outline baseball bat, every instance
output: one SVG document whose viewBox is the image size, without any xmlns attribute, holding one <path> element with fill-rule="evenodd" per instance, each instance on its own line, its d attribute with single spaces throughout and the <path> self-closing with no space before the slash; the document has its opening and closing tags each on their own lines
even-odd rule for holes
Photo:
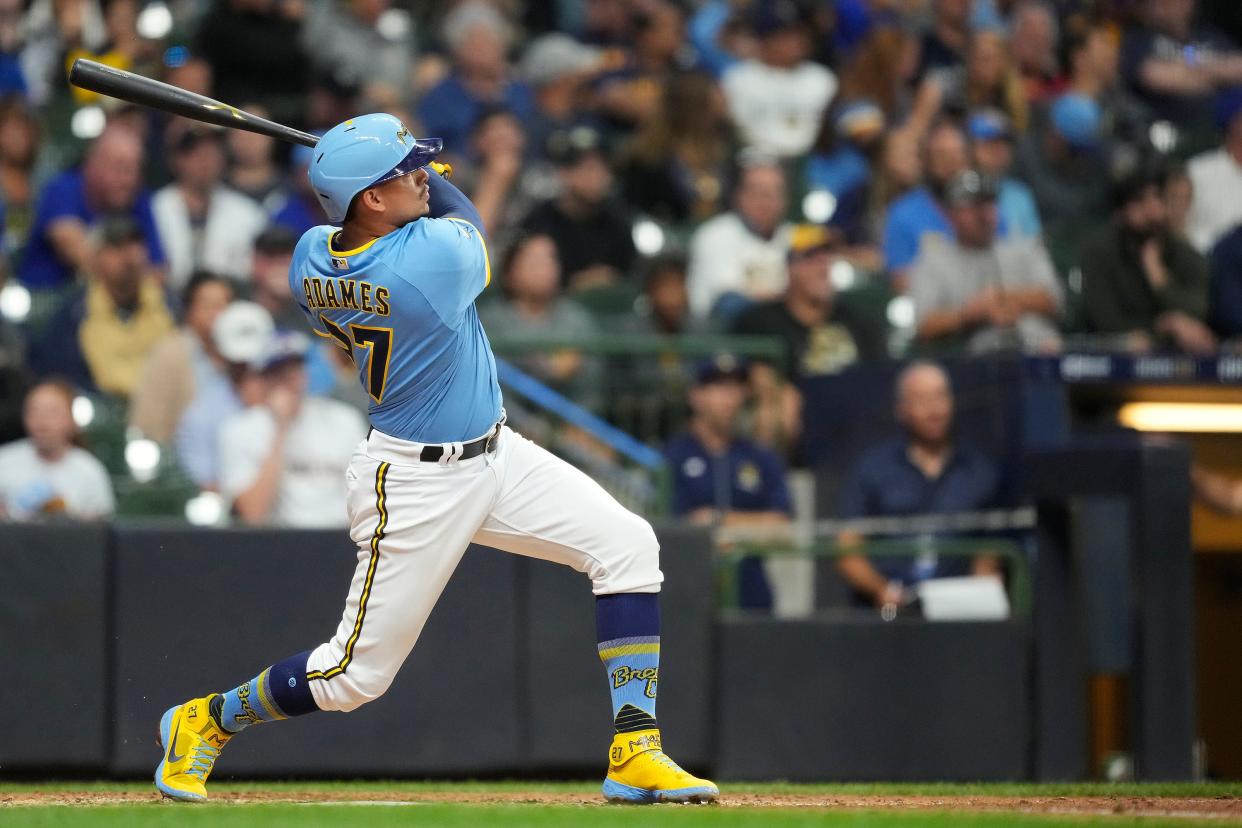
<svg viewBox="0 0 1242 828">
<path fill-rule="evenodd" d="M 153 79 L 84 59 L 76 59 L 70 69 L 69 82 L 75 86 L 101 94 L 219 126 L 245 130 L 269 136 L 281 140 L 313 147 L 319 140 L 318 136 L 276 123 L 204 96 Z"/>
</svg>

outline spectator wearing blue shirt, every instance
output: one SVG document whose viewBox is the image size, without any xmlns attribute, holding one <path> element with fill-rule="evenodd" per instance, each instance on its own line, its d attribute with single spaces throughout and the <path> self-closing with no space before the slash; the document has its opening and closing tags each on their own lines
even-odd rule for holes
<svg viewBox="0 0 1242 828">
<path fill-rule="evenodd" d="M 1212 252 L 1211 259 L 1212 271 L 1210 287 L 1210 321 L 1217 335 L 1223 340 L 1242 341 L 1242 225 L 1238 225 L 1218 242 Z"/>
<path fill-rule="evenodd" d="M 871 191 L 877 157 L 882 149 L 886 121 L 883 111 L 873 100 L 859 99 L 840 106 L 832 120 L 830 146 L 827 150 L 808 156 L 805 169 L 806 184 L 809 190 L 823 190 L 833 195 L 834 207 L 829 223 L 840 229 L 850 244 L 866 242 L 873 238 L 869 213 Z"/>
<path fill-rule="evenodd" d="M 998 207 L 1000 218 L 1008 229 L 1010 238 L 1034 238 L 1042 235 L 1042 227 L 1032 191 L 1028 186 L 1010 175 L 1014 154 L 1014 134 L 1009 118 L 1003 112 L 993 109 L 975 111 L 969 118 L 967 130 L 971 143 L 971 153 L 975 169 L 992 176 L 999 182 Z"/>
<path fill-rule="evenodd" d="M 530 122 L 535 109 L 533 96 L 528 85 L 511 79 L 506 54 L 508 26 L 501 14 L 485 4 L 469 3 L 461 6 L 445 20 L 445 37 L 453 57 L 453 68 L 449 75 L 429 90 L 418 104 L 417 113 L 426 133 L 440 137 L 448 148 L 465 148 L 478 116 L 487 109 L 500 106 L 514 113 L 525 125 Z"/>
<path fill-rule="evenodd" d="M 889 517 L 972 511 L 995 506 L 998 490 L 998 474 L 994 463 L 980 453 L 952 437 L 954 401 L 949 379 L 943 368 L 934 362 L 916 361 L 900 372 L 895 385 L 895 414 L 906 435 L 868 450 L 858 461 L 843 490 L 840 511 L 841 518 Z M 841 557 L 837 565 L 858 599 L 882 608 L 901 605 L 907 601 L 906 587 L 925 579 L 970 574 L 999 574 L 999 564 L 993 556 L 980 556 L 971 561 L 959 557 L 940 559 L 928 553 L 917 557 L 865 557 L 865 540 L 856 533 L 844 533 L 839 539 L 842 546 L 859 548 L 859 553 Z"/>
<path fill-rule="evenodd" d="M 730 354 L 722 354 L 699 364 L 689 398 L 692 416 L 687 432 L 670 441 L 665 453 L 673 479 L 673 510 L 676 515 L 698 525 L 776 525 L 788 523 L 792 510 L 783 463 L 774 452 L 738 435 L 738 418 L 748 396 L 747 366 Z M 770 608 L 773 601 L 760 558 L 745 558 L 739 565 L 739 605 L 746 608 Z"/>
<path fill-rule="evenodd" d="M 88 237 L 90 229 L 105 217 L 118 214 L 130 217 L 139 227 L 146 241 L 148 260 L 152 266 L 163 266 L 165 258 L 152 212 L 150 196 L 141 186 L 143 155 L 141 139 L 128 128 L 115 124 L 105 129 L 88 150 L 81 168 L 65 172 L 51 179 L 40 194 L 32 229 L 18 274 L 19 281 L 31 288 L 58 288 L 70 283 L 84 267 L 90 248 Z"/>
</svg>

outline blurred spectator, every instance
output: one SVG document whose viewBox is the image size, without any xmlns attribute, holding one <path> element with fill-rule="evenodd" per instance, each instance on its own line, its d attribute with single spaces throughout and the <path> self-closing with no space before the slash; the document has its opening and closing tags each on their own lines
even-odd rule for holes
<svg viewBox="0 0 1242 828">
<path fill-rule="evenodd" d="M 985 30 L 973 33 L 970 39 L 967 60 L 964 66 L 935 73 L 928 82 L 938 84 L 943 110 L 958 119 L 963 118 L 973 109 L 990 108 L 1003 112 L 1018 131 L 1025 131 L 1028 121 L 1028 104 L 1022 81 L 1015 68 L 1004 38 L 999 32 Z"/>
<path fill-rule="evenodd" d="M 683 13 L 675 4 L 666 0 L 642 0 L 631 5 L 630 22 L 632 44 L 621 66 L 602 74 L 595 83 L 596 104 L 609 126 L 620 132 L 628 132 L 636 125 L 658 115 L 662 90 L 673 78 L 678 67 L 678 58 L 685 48 Z"/>
<path fill-rule="evenodd" d="M 1172 162 L 1167 165 L 1165 176 L 1164 193 L 1170 233 L 1181 239 L 1189 241 L 1187 232 L 1189 216 L 1193 199 L 1193 184 L 1189 176 L 1186 165 L 1179 162 Z"/>
<path fill-rule="evenodd" d="M 698 227 L 691 238 L 688 281 L 691 310 L 698 317 L 730 318 L 750 303 L 778 296 L 785 286 L 785 257 L 790 226 L 784 221 L 789 205 L 784 171 L 775 161 L 751 157 L 743 159 L 732 198 L 732 210 L 708 220 Z"/>
<path fill-rule="evenodd" d="M 673 336 L 702 332 L 706 329 L 699 319 L 690 313 L 689 296 L 686 284 L 687 276 L 687 263 L 684 257 L 673 255 L 665 255 L 650 261 L 645 265 L 644 288 L 644 302 L 640 303 L 634 316 L 630 318 L 627 330 L 632 333 Z"/>
<path fill-rule="evenodd" d="M 1057 51 L 1060 35 L 1056 10 L 1046 0 L 1024 0 L 1015 6 L 1010 16 L 1009 27 L 1008 47 L 1023 88 L 1021 92 L 1025 100 L 1035 101 L 1044 99 L 1053 93 L 1059 72 Z M 1025 124 L 1015 118 L 1015 124 L 1019 130 L 1025 130 Z"/>
<path fill-rule="evenodd" d="M 103 42 L 95 46 L 66 39 L 67 53 L 64 57 L 64 66 L 66 70 L 78 58 L 88 59 L 123 70 L 137 69 L 146 51 L 137 30 L 139 0 L 101 0 L 99 7 L 103 19 L 104 37 Z M 71 86 L 71 93 L 75 101 L 81 104 L 97 102 L 102 98 L 99 94 Z M 60 7 L 74 5 L 61 1 Z"/>
<path fill-rule="evenodd" d="M 169 152 L 174 181 L 153 194 L 152 209 L 168 259 L 167 282 L 172 289 L 181 289 L 195 270 L 206 270 L 235 278 L 243 278 L 249 272 L 251 245 L 267 223 L 267 217 L 258 203 L 221 183 L 225 165 L 224 136 L 221 130 L 197 125 L 186 125 L 177 134 L 175 121 L 170 131 Z"/>
<path fill-rule="evenodd" d="M 152 210 L 150 196 L 140 187 L 143 151 L 138 135 L 121 126 L 109 126 L 92 144 L 80 169 L 71 170 L 53 177 L 42 190 L 28 244 L 18 271 L 18 280 L 31 288 L 52 288 L 64 286 L 72 281 L 75 273 L 85 270 L 90 249 L 88 234 L 92 226 L 104 216 L 120 213 L 130 215 L 137 223 L 146 241 L 148 262 L 152 265 L 164 265 L 164 254 Z"/>
<path fill-rule="evenodd" d="M 470 196 L 484 222 L 488 235 L 494 239 L 503 236 L 504 231 L 516 224 L 532 208 L 530 195 L 522 184 L 524 173 L 543 178 L 541 170 L 534 171 L 523 161 L 526 144 L 526 135 L 518 118 L 507 110 L 496 108 L 481 114 L 472 133 L 470 145 L 471 163 L 458 165 L 454 170 L 454 183 Z"/>
<path fill-rule="evenodd" d="M 848 101 L 865 100 L 874 101 L 882 110 L 888 123 L 896 123 L 907 111 L 910 96 L 908 82 L 914 71 L 910 38 L 899 26 L 888 24 L 874 27 L 841 68 L 841 97 Z"/>
<path fill-rule="evenodd" d="M 754 365 L 751 376 L 758 398 L 755 433 L 759 439 L 772 443 L 782 440 L 791 445 L 801 432 L 801 396 L 797 385 L 805 378 L 835 374 L 859 362 L 878 359 L 887 355 L 884 331 L 876 324 L 837 300 L 830 273 L 832 263 L 838 258 L 842 243 L 839 233 L 819 225 L 799 225 L 790 234 L 787 283 L 783 297 L 758 303 L 738 315 L 730 329 L 733 334 L 780 338 L 784 347 L 784 361 L 777 376 L 777 366 L 761 363 Z"/>
<path fill-rule="evenodd" d="M 614 179 L 605 159 L 599 133 L 589 127 L 581 126 L 549 137 L 549 156 L 556 165 L 560 191 L 558 197 L 535 207 L 522 224 L 527 233 L 549 236 L 555 243 L 562 271 L 562 285 L 575 290 L 612 283 L 628 276 L 636 255 L 629 216 L 610 200 Z"/>
<path fill-rule="evenodd" d="M 745 14 L 735 14 L 735 3 L 730 0 L 706 0 L 697 6 L 688 23 L 687 30 L 689 43 L 693 46 L 703 68 L 718 77 L 740 60 L 753 54 L 758 49 L 753 33 L 746 23 Z"/>
<path fill-rule="evenodd" d="M 94 0 L 35 0 L 30 3 L 24 20 L 25 44 L 20 56 L 22 74 L 27 86 L 28 97 L 35 106 L 45 106 L 56 92 L 63 93 L 64 59 L 69 50 L 79 47 L 98 53 L 104 51 L 108 34 L 99 3 Z"/>
<path fill-rule="evenodd" d="M 1211 278 L 1210 317 L 1213 329 L 1222 340 L 1234 340 L 1235 347 L 1242 339 L 1242 223 L 1226 234 L 1216 245 L 1211 254 L 1212 274 Z"/>
<path fill-rule="evenodd" d="M 22 435 L 22 405 L 28 383 L 28 375 L 25 342 L 19 327 L 0 314 L 0 444 L 15 439 Z"/>
<path fill-rule="evenodd" d="M 72 414 L 75 392 L 69 384 L 58 380 L 46 380 L 34 386 L 25 397 L 23 417 L 28 437 L 0 446 L 0 466 L 5 472 L 0 478 L 0 517 L 21 520 L 60 516 L 86 520 L 109 517 L 115 508 L 111 484 L 103 465 L 87 451 L 74 444 L 79 431 Z"/>
<path fill-rule="evenodd" d="M 128 397 L 133 391 L 150 348 L 175 327 L 160 284 L 150 273 L 142 227 L 128 217 L 105 218 L 92 232 L 88 241 L 87 280 L 65 299 L 30 352 L 32 365 L 38 376 L 61 375 L 85 389 Z"/>
<path fill-rule="evenodd" d="M 489 303 L 479 310 L 481 321 L 493 337 L 522 339 L 567 336 L 591 337 L 597 333 L 597 326 L 588 312 L 561 292 L 561 268 L 554 240 L 544 234 L 531 234 L 515 241 L 505 255 L 500 275 L 504 301 Z M 539 352 L 514 359 L 514 363 L 545 383 L 590 407 L 598 407 L 602 376 L 595 360 L 585 359 L 579 351 L 563 350 Z"/>
<path fill-rule="evenodd" d="M 284 190 L 285 182 L 284 171 L 275 161 L 276 140 L 270 137 L 245 130 L 231 129 L 225 131 L 229 162 L 226 183 L 238 192 L 253 199 L 269 212 L 279 208 L 285 196 Z M 269 113 L 257 102 L 241 107 L 260 117 L 269 117 Z"/>
<path fill-rule="evenodd" d="M 12 95 L 24 98 L 28 90 L 20 59 L 23 45 L 24 27 L 23 13 L 27 4 L 22 0 L 0 0 L 0 96 Z"/>
<path fill-rule="evenodd" d="M 450 152 L 463 152 L 478 115 L 484 108 L 500 105 L 513 112 L 525 123 L 533 116 L 534 103 L 530 88 L 523 83 L 512 78 L 506 55 L 510 31 L 509 24 L 493 6 L 478 0 L 469 0 L 455 7 L 445 18 L 442 35 L 452 55 L 453 67 L 451 73 L 427 92 L 418 105 L 418 115 L 426 134 L 441 137 Z"/>
<path fill-rule="evenodd" d="M 1121 81 L 1119 69 L 1120 55 L 1120 33 L 1115 23 L 1102 19 L 1080 17 L 1070 20 L 1063 38 L 1063 59 L 1067 75 L 1065 91 L 1090 98 L 1097 103 L 1101 114 L 1102 139 L 1137 148 L 1146 146 L 1151 116 L 1147 109 Z"/>
<path fill-rule="evenodd" d="M 306 323 L 303 313 L 293 301 L 290 284 L 290 268 L 294 249 L 299 239 L 285 227 L 274 225 L 266 229 L 256 237 L 254 244 L 252 265 L 249 277 L 252 289 L 250 298 L 270 314 L 278 329 L 298 330 Z"/>
<path fill-rule="evenodd" d="M 363 100 L 360 104 L 360 111 L 382 110 L 399 104 L 411 82 L 413 57 L 415 49 L 414 32 L 409 11 L 393 8 L 392 0 L 346 0 L 342 2 L 311 3 L 303 33 L 305 49 L 319 71 L 330 73 L 361 89 Z"/>
<path fill-rule="evenodd" d="M 619 174 L 628 203 L 659 220 L 676 224 L 707 219 L 719 212 L 725 199 L 727 177 L 733 149 L 732 131 L 721 92 L 711 77 L 703 73 L 689 72 L 673 76 L 663 89 L 658 113 L 644 121 L 624 152 Z"/>
<path fill-rule="evenodd" d="M 312 75 L 310 61 L 304 49 L 302 35 L 306 4 L 300 0 L 215 0 L 203 17 L 197 33 L 195 53 L 203 56 L 211 66 L 213 79 L 212 97 L 228 102 L 256 99 L 270 111 L 274 121 L 300 123 L 304 114 L 303 105 Z"/>
<path fill-rule="evenodd" d="M 822 122 L 822 116 L 839 88 L 836 76 L 826 67 L 808 60 L 812 47 L 808 16 L 796 0 L 757 0 L 752 10 L 751 25 L 759 40 L 757 56 L 737 63 L 724 73 L 722 85 L 730 114 L 744 145 L 784 158 L 802 155 L 812 147 Z"/>
<path fill-rule="evenodd" d="M 1224 135 L 1221 146 L 1197 156 L 1189 162 L 1188 170 L 1192 185 L 1192 201 L 1188 220 L 1187 233 L 1191 242 L 1199 252 L 1207 254 L 1218 241 L 1233 228 L 1242 223 L 1242 86 L 1221 97 L 1218 106 L 1217 118 Z"/>
<path fill-rule="evenodd" d="M 930 26 L 921 39 L 919 64 L 917 74 L 920 78 L 932 71 L 952 68 L 964 62 L 970 35 L 971 0 L 932 0 L 932 20 Z"/>
<path fill-rule="evenodd" d="M 367 422 L 357 410 L 335 400 L 307 395 L 304 359 L 308 346 L 305 334 L 289 332 L 272 336 L 256 366 L 264 382 L 263 401 L 227 418 L 220 427 L 221 492 L 243 524 L 300 527 L 335 527 L 347 525 L 346 504 L 348 494 L 345 477 L 340 472 L 367 433 Z"/>
<path fill-rule="evenodd" d="M 1211 129 L 1213 96 L 1218 90 L 1242 84 L 1242 51 L 1223 34 L 1196 21 L 1196 0 L 1141 0 L 1141 24 L 1127 32 L 1122 47 L 1122 74 L 1158 118 L 1165 119 L 1190 130 Z"/>
<path fill-rule="evenodd" d="M 1207 261 L 1183 240 L 1170 233 L 1167 204 L 1163 194 L 1164 171 L 1153 165 L 1143 165 L 1118 181 L 1114 189 L 1115 219 L 1092 236 L 1084 247 L 1082 258 L 1083 297 L 1087 323 L 1094 332 L 1123 336 L 1127 348 L 1144 352 L 1164 344 L 1197 356 L 1215 352 L 1216 340 L 1204 322 L 1208 310 L 1209 268 Z"/>
<path fill-rule="evenodd" d="M 233 299 L 233 282 L 227 278 L 201 271 L 190 278 L 183 292 L 183 318 L 181 327 L 154 344 L 131 396 L 128 425 L 136 428 L 145 437 L 162 444 L 170 443 L 183 414 L 201 388 L 224 381 L 223 362 L 210 335 L 215 321 Z"/>
<path fill-rule="evenodd" d="M 968 124 L 968 132 L 971 142 L 971 160 L 976 170 L 999 181 L 998 207 L 1000 219 L 1008 229 L 1010 238 L 1033 238 L 1042 235 L 1042 227 L 1033 194 L 1027 185 L 1010 176 L 1014 152 L 1014 135 L 1009 121 L 1002 111 L 984 109 L 971 114 Z"/>
<path fill-rule="evenodd" d="M 212 348 L 219 357 L 222 371 L 217 376 L 205 375 L 195 388 L 195 394 L 176 427 L 174 441 L 179 465 L 196 484 L 206 489 L 218 490 L 221 478 L 219 441 L 221 424 L 232 415 L 261 402 L 263 389 L 261 380 L 250 364 L 260 359 L 275 329 L 271 317 L 261 306 L 249 301 L 234 301 L 218 315 L 211 327 Z"/>
<path fill-rule="evenodd" d="M 1039 238 L 998 239 L 998 183 L 991 177 L 970 169 L 954 178 L 944 196 L 953 235 L 949 239 L 936 237 L 925 242 L 911 274 L 911 297 L 914 304 L 918 339 L 937 344 L 963 344 L 970 353 L 1015 350 L 1044 353 L 1058 349 L 1060 340 L 1056 323 L 1061 310 L 1062 292 L 1050 259 Z"/>
<path fill-rule="evenodd" d="M 823 190 L 832 195 L 833 205 L 828 223 L 841 230 L 849 244 L 869 244 L 874 238 L 871 210 L 873 203 L 875 168 L 879 165 L 884 146 L 885 121 L 883 112 L 873 101 L 857 99 L 838 108 L 826 128 L 827 135 L 820 142 L 823 149 L 808 156 L 805 167 L 807 190 Z M 878 255 L 872 254 L 870 265 L 878 265 Z"/>
<path fill-rule="evenodd" d="M 1022 136 L 1017 145 L 1015 156 L 1015 175 L 1031 187 L 1050 244 L 1075 244 L 1084 232 L 1092 226 L 1108 203 L 1110 159 L 1107 146 L 1102 140 L 1100 107 L 1093 99 L 1076 93 L 1067 93 L 1053 101 L 1043 122 Z"/>
<path fill-rule="evenodd" d="M 606 66 L 605 53 L 600 49 L 582 44 L 565 34 L 550 33 L 533 40 L 527 47 L 520 66 L 520 75 L 531 88 L 534 96 L 534 110 L 529 119 L 529 144 L 533 154 L 543 154 L 548 140 L 553 133 L 571 128 L 589 116 L 584 100 L 587 82 Z"/>
<path fill-rule="evenodd" d="M 841 495 L 840 517 L 857 518 L 957 513 L 995 507 L 998 494 L 998 473 L 992 461 L 966 443 L 953 437 L 954 398 L 947 373 L 935 362 L 914 361 L 901 371 L 895 385 L 895 416 L 905 435 L 870 449 L 857 461 Z M 865 556 L 865 538 L 855 533 L 845 533 L 838 539 L 842 547 L 859 549 L 859 553 L 840 557 L 838 568 L 860 600 L 877 607 L 898 606 L 908 602 L 907 587 L 931 578 L 977 574 L 999 575 L 999 564 L 993 556 L 939 558 L 932 552 L 913 557 Z"/>
<path fill-rule="evenodd" d="M 686 432 L 672 439 L 664 451 L 672 478 L 673 514 L 696 525 L 752 526 L 788 524 L 793 510 L 785 479 L 785 467 L 778 454 L 740 435 L 739 418 L 748 396 L 747 367 L 730 354 L 721 354 L 697 366 L 694 386 L 688 395 L 692 415 Z M 739 607 L 770 610 L 773 598 L 759 557 L 746 557 L 738 564 Z"/>
<path fill-rule="evenodd" d="M 925 139 L 923 172 L 925 184 L 895 200 L 889 207 L 883 232 L 883 249 L 885 264 L 896 292 L 905 292 L 908 285 L 909 271 L 920 251 L 921 246 L 928 237 L 934 235 L 948 236 L 952 231 L 940 200 L 949 182 L 969 166 L 965 134 L 959 126 L 948 120 L 935 124 Z"/>
<path fill-rule="evenodd" d="M 25 244 L 33 221 L 35 201 L 35 169 L 40 146 L 40 126 L 35 112 L 18 95 L 0 99 L 0 198 L 4 206 L 3 239 L 0 246 L 9 251 L 20 251 Z"/>
</svg>

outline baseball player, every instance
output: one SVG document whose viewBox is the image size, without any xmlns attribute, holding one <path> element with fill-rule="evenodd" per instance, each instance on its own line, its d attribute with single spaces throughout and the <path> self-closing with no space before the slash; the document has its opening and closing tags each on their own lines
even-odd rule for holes
<svg viewBox="0 0 1242 828">
<path fill-rule="evenodd" d="M 481 218 L 469 200 L 434 169 L 441 140 L 413 138 L 396 117 L 373 113 L 349 120 L 326 132 L 315 150 L 308 178 L 332 225 L 312 228 L 299 240 L 291 266 L 290 285 L 313 330 L 351 354 L 370 400 L 371 432 L 358 446 L 347 469 L 347 509 L 359 560 L 340 623 L 330 640 L 271 665 L 234 689 L 189 700 L 166 711 L 158 725 L 163 753 L 155 774 L 156 787 L 167 797 L 195 802 L 207 799 L 205 783 L 223 746 L 247 726 L 325 710 L 350 711 L 382 695 L 407 657 L 442 591 L 470 542 L 569 565 L 590 577 L 596 599 L 597 648 L 608 675 L 615 731 L 602 793 L 611 801 L 714 801 L 718 787 L 686 772 L 663 753 L 655 712 L 659 670 L 658 543 L 648 522 L 626 510 L 589 477 L 506 427 L 493 355 L 473 302 L 492 278 Z"/>
</svg>

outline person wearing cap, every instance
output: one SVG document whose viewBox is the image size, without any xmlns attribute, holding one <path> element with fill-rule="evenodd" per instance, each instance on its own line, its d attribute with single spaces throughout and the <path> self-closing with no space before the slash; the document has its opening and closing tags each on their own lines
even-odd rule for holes
<svg viewBox="0 0 1242 828">
<path fill-rule="evenodd" d="M 292 300 L 292 294 L 289 282 L 289 270 L 298 238 L 288 228 L 277 224 L 267 226 L 255 239 L 250 269 L 246 276 L 251 287 L 250 298 L 265 309 L 272 317 L 277 327 L 292 330 L 303 325 L 303 316 Z"/>
<path fill-rule="evenodd" d="M 340 473 L 367 432 L 366 420 L 353 407 L 329 398 L 307 395 L 306 357 L 310 343 L 302 332 L 273 332 L 250 367 L 262 380 L 262 401 L 228 417 L 220 426 L 219 447 L 220 491 L 234 513 L 244 524 L 306 528 L 342 527 L 348 524 L 344 503 L 347 496 L 345 477 Z"/>
<path fill-rule="evenodd" d="M 318 3 L 309 5 L 303 40 L 307 52 L 318 71 L 336 73 L 360 88 L 364 107 L 378 109 L 401 105 L 408 90 L 417 47 L 415 40 L 416 30 L 408 10 L 394 7 L 392 0 L 347 0 L 347 2 Z"/>
<path fill-rule="evenodd" d="M 780 364 L 756 363 L 752 375 L 759 402 L 756 434 L 766 441 L 782 438 L 792 444 L 801 433 L 801 395 L 798 385 L 803 379 L 836 374 L 860 362 L 881 359 L 888 355 L 884 330 L 837 300 L 830 272 L 832 264 L 839 259 L 844 241 L 838 231 L 819 225 L 799 225 L 792 230 L 787 258 L 787 285 L 781 297 L 754 304 L 735 319 L 729 331 L 738 335 L 777 337 L 784 343 L 784 359 Z"/>
<path fill-rule="evenodd" d="M 167 283 L 173 290 L 181 290 L 195 270 L 206 270 L 239 279 L 249 274 L 252 242 L 268 223 L 267 215 L 258 203 L 225 185 L 222 180 L 225 168 L 224 136 L 221 130 L 203 125 L 191 125 L 177 132 L 182 123 L 175 120 L 169 133 L 169 155 L 174 180 L 156 192 L 151 201 L 156 223 L 168 257 Z"/>
<path fill-rule="evenodd" d="M 1197 19 L 1197 0 L 1140 0 L 1139 24 L 1128 29 L 1122 44 L 1122 76 L 1151 109 L 1155 118 L 1167 120 L 1192 133 L 1210 133 L 1213 125 L 1213 98 L 1218 91 L 1242 84 L 1242 51 L 1237 43 L 1212 26 Z"/>
<path fill-rule="evenodd" d="M 219 437 L 221 424 L 230 416 L 260 402 L 262 388 L 259 379 L 250 366 L 258 358 L 274 330 L 272 318 L 263 307 L 247 300 L 235 300 L 217 314 L 210 328 L 209 348 L 219 369 L 215 374 L 205 372 L 196 378 L 195 394 L 177 423 L 173 436 L 174 451 L 180 467 L 194 483 L 205 490 L 218 491 L 221 473 L 219 465 Z"/>
<path fill-rule="evenodd" d="M 31 366 L 36 376 L 61 375 L 85 389 L 125 397 L 131 395 L 151 347 L 175 327 L 161 283 L 151 274 L 143 228 L 127 216 L 104 219 L 90 231 L 85 282 L 66 297 L 30 351 Z"/>
<path fill-rule="evenodd" d="M 953 178 L 945 192 L 945 203 L 953 233 L 951 238 L 935 238 L 926 243 L 912 271 L 910 293 L 916 316 L 916 335 L 922 342 L 948 347 L 963 347 L 972 354 L 1009 350 L 1044 353 L 1059 349 L 1060 338 L 1057 326 L 1063 295 L 1051 261 L 1040 239 L 1001 239 L 997 236 L 999 187 L 995 179 L 971 169 Z"/>
<path fill-rule="evenodd" d="M 750 304 L 779 296 L 786 284 L 785 259 L 791 225 L 786 221 L 788 195 L 785 172 L 779 163 L 768 157 L 743 155 L 731 197 L 732 209 L 703 222 L 691 236 L 687 282 L 691 310 L 697 318 L 727 321 Z"/>
<path fill-rule="evenodd" d="M 131 396 L 128 423 L 146 438 L 165 444 L 170 442 L 184 413 L 203 387 L 225 381 L 224 366 L 211 335 L 215 321 L 233 299 L 234 282 L 224 277 L 201 271 L 190 278 L 182 293 L 180 327 L 154 344 Z"/>
<path fill-rule="evenodd" d="M 531 40 L 527 46 L 518 67 L 518 75 L 533 89 L 534 109 L 529 120 L 529 146 L 534 155 L 543 156 L 548 140 L 553 133 L 568 129 L 587 118 L 583 105 L 584 92 L 589 81 L 614 60 L 602 49 L 584 44 L 563 33 L 552 32 Z"/>
<path fill-rule="evenodd" d="M 792 514 L 792 504 L 785 477 L 786 467 L 777 453 L 740 434 L 740 417 L 749 395 L 747 363 L 725 352 L 704 360 L 697 365 L 688 398 L 691 416 L 686 432 L 670 440 L 664 453 L 672 479 L 672 510 L 675 516 L 697 525 L 722 526 L 788 525 Z M 773 597 L 759 557 L 743 558 L 738 567 L 739 607 L 752 609 L 771 609 Z"/>
<path fill-rule="evenodd" d="M 735 64 L 726 70 L 721 81 L 731 117 L 745 146 L 783 158 L 799 157 L 810 150 L 819 131 L 823 115 L 838 90 L 838 79 L 828 68 L 809 59 L 812 50 L 811 29 L 806 10 L 795 0 L 759 0 L 751 10 L 750 24 L 758 40 L 758 55 Z"/>
<path fill-rule="evenodd" d="M 1151 112 L 1122 81 L 1120 73 L 1120 53 L 1121 33 L 1117 23 L 1106 18 L 1079 16 L 1067 20 L 1062 43 L 1061 58 L 1066 74 L 1063 90 L 1092 98 L 1100 108 L 1104 140 L 1136 148 L 1146 146 L 1149 141 L 1149 127 L 1154 119 Z"/>
<path fill-rule="evenodd" d="M 86 267 L 91 251 L 89 236 L 91 228 L 107 215 L 125 214 L 137 222 L 145 239 L 149 264 L 153 268 L 164 265 L 164 251 L 152 212 L 150 195 L 140 186 L 144 153 L 140 136 L 123 125 L 108 125 L 90 145 L 80 168 L 69 170 L 50 179 L 40 193 L 27 245 L 16 273 L 18 281 L 29 288 L 40 289 L 65 287 Z"/>
<path fill-rule="evenodd" d="M 1192 199 L 1186 227 L 1188 237 L 1199 252 L 1207 255 L 1221 238 L 1231 230 L 1242 223 L 1242 85 L 1220 96 L 1217 105 L 1217 121 L 1223 135 L 1220 146 L 1192 158 L 1188 164 L 1188 172 L 1192 185 Z"/>
<path fill-rule="evenodd" d="M 1168 208 L 1164 192 L 1165 170 L 1163 165 L 1149 161 L 1120 177 L 1113 186 L 1114 218 L 1085 242 L 1081 258 L 1085 320 L 1091 332 L 1116 338 L 1122 347 L 1142 352 L 1154 349 L 1171 348 L 1193 355 L 1210 355 L 1216 351 L 1216 339 L 1205 323 L 1208 311 L 1209 287 L 1209 264 L 1189 243 L 1170 230 Z"/>
<path fill-rule="evenodd" d="M 611 199 L 614 179 L 605 157 L 601 133 L 583 124 L 549 136 L 548 155 L 557 168 L 559 195 L 536 206 L 521 224 L 526 233 L 550 236 L 554 240 L 561 265 L 563 286 L 573 290 L 614 283 L 628 277 L 636 256 L 630 219 L 625 210 Z"/>
<path fill-rule="evenodd" d="M 967 123 L 967 133 L 970 139 L 971 160 L 975 169 L 996 179 L 999 183 L 998 207 L 1000 219 L 1009 230 L 1011 238 L 1038 237 L 1042 235 L 1042 227 L 1032 191 L 1028 186 L 1010 175 L 1013 163 L 1014 135 L 1008 117 L 998 110 L 984 109 L 972 113 Z"/>
<path fill-rule="evenodd" d="M 884 145 L 885 117 L 879 106 L 869 99 L 857 99 L 841 105 L 831 116 L 831 124 L 824 129 L 830 135 L 821 142 L 829 145 L 823 151 L 813 153 L 807 158 L 804 175 L 808 190 L 819 190 L 832 194 L 835 204 L 828 223 L 842 230 L 849 242 L 856 244 L 868 241 L 871 236 L 872 178 Z"/>
<path fill-rule="evenodd" d="M 1066 93 L 1053 101 L 1035 127 L 1022 135 L 1016 146 L 1014 175 L 1031 187 L 1046 235 L 1053 246 L 1064 244 L 1076 246 L 1085 230 L 1097 224 L 1099 216 L 1107 210 L 1111 145 L 1104 134 L 1100 107 L 1094 99 L 1078 93 Z"/>
<path fill-rule="evenodd" d="M 916 77 L 921 78 L 930 72 L 958 67 L 964 62 L 971 32 L 971 0 L 934 0 L 930 24 L 920 39 L 919 58 Z"/>
<path fill-rule="evenodd" d="M 444 18 L 443 35 L 452 59 L 452 68 L 448 75 L 427 91 L 417 105 L 417 116 L 427 134 L 440 136 L 447 147 L 466 148 L 469 135 L 479 115 L 486 107 L 500 105 L 513 112 L 525 123 L 533 116 L 534 102 L 530 86 L 512 72 L 506 53 L 511 33 L 509 25 L 500 12 L 487 3 L 461 3 Z"/>
</svg>

